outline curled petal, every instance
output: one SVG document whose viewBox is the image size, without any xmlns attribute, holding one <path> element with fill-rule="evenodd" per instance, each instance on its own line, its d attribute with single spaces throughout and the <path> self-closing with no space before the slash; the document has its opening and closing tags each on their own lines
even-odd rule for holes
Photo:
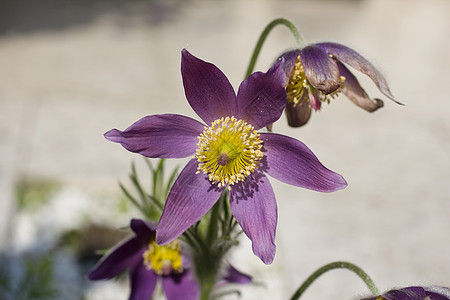
<svg viewBox="0 0 450 300">
<path fill-rule="evenodd" d="M 156 285 L 157 279 L 157 275 L 151 270 L 147 269 L 145 265 L 141 262 L 135 266 L 130 274 L 131 292 L 129 300 L 151 299 Z"/>
<path fill-rule="evenodd" d="M 297 61 L 298 55 L 300 52 L 299 48 L 294 50 L 292 50 L 285 53 L 279 57 L 283 59 L 283 62 L 282 67 L 286 75 L 285 86 L 288 84 L 288 81 L 294 69 L 296 61 Z"/>
<path fill-rule="evenodd" d="M 382 100 L 376 99 L 372 100 L 360 85 L 357 79 L 343 64 L 338 61 L 337 62 L 341 76 L 345 77 L 345 82 L 344 80 L 342 91 L 353 103 L 369 112 L 373 112 L 379 108 L 383 107 L 384 104 Z"/>
<path fill-rule="evenodd" d="M 143 237 L 147 239 L 147 240 L 151 238 L 154 235 L 156 231 L 156 226 L 151 223 L 143 221 L 144 220 L 138 219 L 132 219 L 130 223 L 131 228 L 135 233 L 137 237 Z"/>
<path fill-rule="evenodd" d="M 88 279 L 93 280 L 108 279 L 114 277 L 124 270 L 137 264 L 142 258 L 142 254 L 145 250 L 146 246 L 146 241 L 137 237 L 133 237 L 119 244 L 107 253 L 88 274 Z"/>
<path fill-rule="evenodd" d="M 286 103 L 286 93 L 284 87 L 286 77 L 282 68 L 283 59 L 279 59 L 266 73 L 256 72 L 252 74 L 242 82 L 239 88 L 237 96 L 238 109 L 236 118 L 242 119 L 253 125 L 256 130 L 273 123 L 279 119 L 282 113 Z"/>
<path fill-rule="evenodd" d="M 162 278 L 162 287 L 167 300 L 195 300 L 199 299 L 200 292 L 199 287 L 192 272 L 186 271 L 180 274 L 173 274 L 170 276 L 166 276 Z"/>
<path fill-rule="evenodd" d="M 264 145 L 263 147 L 266 151 L 265 156 L 267 160 L 267 166 L 264 170 L 267 174 L 283 182 L 312 190 L 323 192 L 332 192 L 344 188 L 348 185 L 342 176 L 328 169 L 321 163 L 310 149 L 300 141 L 283 135 L 271 133 L 261 133 L 260 135 Z"/>
<path fill-rule="evenodd" d="M 138 153 L 147 157 L 158 158 L 182 158 L 194 155 L 198 140 L 197 138 L 202 132 L 205 125 L 191 118 L 174 114 L 157 115 L 147 116 L 139 120 L 123 131 L 113 129 L 105 133 L 105 137 L 112 142 L 120 143 L 123 147 L 132 152 Z"/>
<path fill-rule="evenodd" d="M 252 242 L 252 247 L 254 254 L 260 258 L 266 264 L 270 264 L 273 260 L 276 252 L 275 239 L 277 220 L 277 206 L 275 196 L 273 190 L 267 177 L 261 173 L 254 173 L 241 182 L 232 186 L 230 194 L 230 208 L 233 215 L 242 228 L 244 232 Z"/>
<path fill-rule="evenodd" d="M 156 232 L 156 242 L 162 245 L 166 244 L 174 240 L 188 228 L 200 219 L 215 203 L 218 199 L 223 189 L 211 184 L 207 177 L 202 173 L 196 174 L 198 164 L 196 160 L 192 159 L 185 167 L 179 175 L 170 191 L 161 217 Z"/>
<path fill-rule="evenodd" d="M 182 53 L 181 70 L 186 98 L 193 109 L 202 120 L 208 124 L 221 117 L 234 116 L 236 111 L 236 95 L 230 83 L 225 75 L 214 65 L 197 58 L 191 54 L 186 49 L 182 49 Z"/>
<path fill-rule="evenodd" d="M 315 88 L 326 94 L 332 93 L 339 88 L 340 84 L 339 70 L 334 60 L 324 51 L 320 48 L 314 45 L 309 45 L 301 50 L 300 54 L 301 62 L 305 71 L 305 75 L 311 85 Z"/>
<path fill-rule="evenodd" d="M 371 78 L 378 88 L 384 95 L 397 103 L 403 105 L 404 103 L 397 101 L 392 94 L 390 90 L 386 80 L 382 74 L 366 59 L 358 53 L 352 49 L 341 44 L 328 42 L 329 43 L 319 43 L 315 45 L 322 49 L 339 60 L 349 65 L 359 71 L 365 74 Z"/>
<path fill-rule="evenodd" d="M 308 121 L 311 115 L 311 107 L 309 99 L 307 100 L 303 100 L 303 99 L 296 105 L 294 105 L 294 104 L 290 102 L 286 103 L 285 112 L 286 116 L 289 126 L 294 127 L 299 127 L 305 125 Z M 309 97 L 305 95 L 304 95 L 304 97 Z"/>
<path fill-rule="evenodd" d="M 249 275 L 243 273 L 238 270 L 231 265 L 229 265 L 223 278 L 226 282 L 230 283 L 243 284 L 251 283 L 253 278 Z"/>
</svg>

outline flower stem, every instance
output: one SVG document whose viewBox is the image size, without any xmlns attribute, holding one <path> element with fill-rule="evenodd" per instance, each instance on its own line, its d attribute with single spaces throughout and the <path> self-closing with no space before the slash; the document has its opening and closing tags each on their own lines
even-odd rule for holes
<svg viewBox="0 0 450 300">
<path fill-rule="evenodd" d="M 368 287 L 374 296 L 378 295 L 379 292 L 372 279 L 368 275 L 368 274 L 359 267 L 351 263 L 343 261 L 336 261 L 338 262 L 333 262 L 323 266 L 317 270 L 307 278 L 290 299 L 291 300 L 298 300 L 301 296 L 311 284 L 323 274 L 331 270 L 336 269 L 343 268 L 352 271 L 362 279 Z"/>
<path fill-rule="evenodd" d="M 284 18 L 277 18 L 268 24 L 263 31 L 260 36 L 253 52 L 245 77 L 246 78 L 252 73 L 256 63 L 258 57 L 265 40 L 270 32 L 273 28 L 280 24 L 286 26 L 290 30 L 294 37 L 299 48 L 303 47 L 304 43 L 302 38 L 298 30 L 294 24 L 290 21 Z"/>
</svg>

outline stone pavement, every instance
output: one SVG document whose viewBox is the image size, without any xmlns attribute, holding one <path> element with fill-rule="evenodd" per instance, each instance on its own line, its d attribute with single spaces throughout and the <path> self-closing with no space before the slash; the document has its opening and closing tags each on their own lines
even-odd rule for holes
<svg viewBox="0 0 450 300">
<path fill-rule="evenodd" d="M 170 112 L 196 116 L 185 101 L 180 76 L 180 50 L 186 46 L 195 55 L 216 64 L 230 79 L 235 88 L 240 83 L 258 35 L 266 24 L 276 17 L 284 16 L 296 23 L 307 41 L 336 41 L 358 50 L 384 72 L 397 99 L 409 103 L 404 108 L 386 99 L 385 107 L 373 114 L 360 110 L 342 96 L 313 115 L 308 125 L 300 129 L 287 128 L 284 118 L 274 126 L 276 131 L 294 136 L 307 144 L 326 166 L 344 175 L 349 184 L 347 189 L 331 194 L 323 194 L 295 188 L 272 180 L 279 206 L 279 221 L 277 233 L 277 255 L 272 265 L 264 266 L 251 252 L 250 243 L 244 238 L 240 248 L 229 259 L 242 270 L 253 275 L 267 287 L 246 287 L 242 299 L 286 299 L 309 274 L 321 265 L 336 260 L 347 260 L 358 264 L 368 272 L 382 289 L 409 284 L 440 284 L 450 286 L 450 153 L 450 131 L 448 87 L 450 63 L 450 2 L 445 0 L 275 1 L 133 1 L 117 9 L 103 1 L 88 10 L 81 5 L 58 7 L 60 14 L 48 13 L 52 3 L 48 5 L 19 7 L 13 5 L 9 17 L 0 22 L 0 221 L 0 246 L 6 245 L 14 216 L 13 185 L 21 177 L 53 179 L 88 190 L 101 190 L 112 195 L 118 193 L 117 180 L 126 178 L 131 160 L 139 161 L 139 157 L 105 140 L 101 134 L 113 127 L 123 129 L 143 115 Z M 316 283 L 305 295 L 305 299 L 347 299 L 365 291 L 363 284 L 350 273 L 335 271 Z M 286 29 L 278 28 L 271 33 L 256 67 L 264 71 L 279 53 L 294 44 Z M 359 76 L 370 96 L 383 98 L 370 81 Z"/>
</svg>

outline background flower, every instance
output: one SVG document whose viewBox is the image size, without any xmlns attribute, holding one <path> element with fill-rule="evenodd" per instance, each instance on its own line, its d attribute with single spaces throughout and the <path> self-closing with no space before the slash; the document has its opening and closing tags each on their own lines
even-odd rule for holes
<svg viewBox="0 0 450 300">
<path fill-rule="evenodd" d="M 361 299 L 362 300 L 450 300 L 450 289 L 445 287 L 434 286 L 426 287 L 414 286 L 398 289 L 394 289 L 387 292 L 379 296 L 372 297 Z"/>
<path fill-rule="evenodd" d="M 290 51 L 280 56 L 285 59 L 284 69 L 287 75 L 286 88 L 288 102 L 286 108 L 286 112 L 289 124 L 295 127 L 302 126 L 308 121 L 311 114 L 311 109 L 320 110 L 322 102 L 328 102 L 341 92 L 358 106 L 370 112 L 374 111 L 383 106 L 383 101 L 379 99 L 371 99 L 360 85 L 358 80 L 345 65 L 346 64 L 368 76 L 385 96 L 399 104 L 403 104 L 394 98 L 383 75 L 366 59 L 355 51 L 348 47 L 337 43 L 326 42 L 309 45 L 303 48 Z"/>
</svg>

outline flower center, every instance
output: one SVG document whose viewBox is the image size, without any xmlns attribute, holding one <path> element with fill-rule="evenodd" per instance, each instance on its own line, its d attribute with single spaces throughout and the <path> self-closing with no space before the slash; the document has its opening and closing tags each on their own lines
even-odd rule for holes
<svg viewBox="0 0 450 300">
<path fill-rule="evenodd" d="M 200 134 L 198 145 L 195 156 L 198 162 L 198 173 L 201 171 L 208 176 L 209 180 L 213 183 L 218 183 L 218 186 L 232 185 L 243 180 L 254 171 L 256 170 L 263 155 L 261 151 L 262 143 L 257 132 L 255 131 L 253 126 L 242 120 L 238 120 L 234 117 L 227 117 L 216 120 Z"/>
<path fill-rule="evenodd" d="M 293 103 L 294 107 L 303 101 L 309 101 L 309 93 L 315 89 L 309 82 L 306 77 L 305 72 L 303 66 L 301 62 L 300 54 L 299 54 L 288 82 L 286 89 L 287 100 L 291 103 Z M 325 94 L 318 90 L 316 90 L 320 93 L 320 101 L 330 103 L 330 100 L 336 98 L 341 91 L 341 86 L 338 89 L 329 94 Z M 345 81 L 345 77 L 340 75 L 340 79 L 342 83 Z"/>
<path fill-rule="evenodd" d="M 147 249 L 143 255 L 144 264 L 148 270 L 153 270 L 158 275 L 168 275 L 173 272 L 177 273 L 181 273 L 183 270 L 182 266 L 181 253 L 181 245 L 179 240 L 176 240 L 168 244 L 163 246 L 157 244 L 153 239 L 149 244 Z"/>
</svg>

